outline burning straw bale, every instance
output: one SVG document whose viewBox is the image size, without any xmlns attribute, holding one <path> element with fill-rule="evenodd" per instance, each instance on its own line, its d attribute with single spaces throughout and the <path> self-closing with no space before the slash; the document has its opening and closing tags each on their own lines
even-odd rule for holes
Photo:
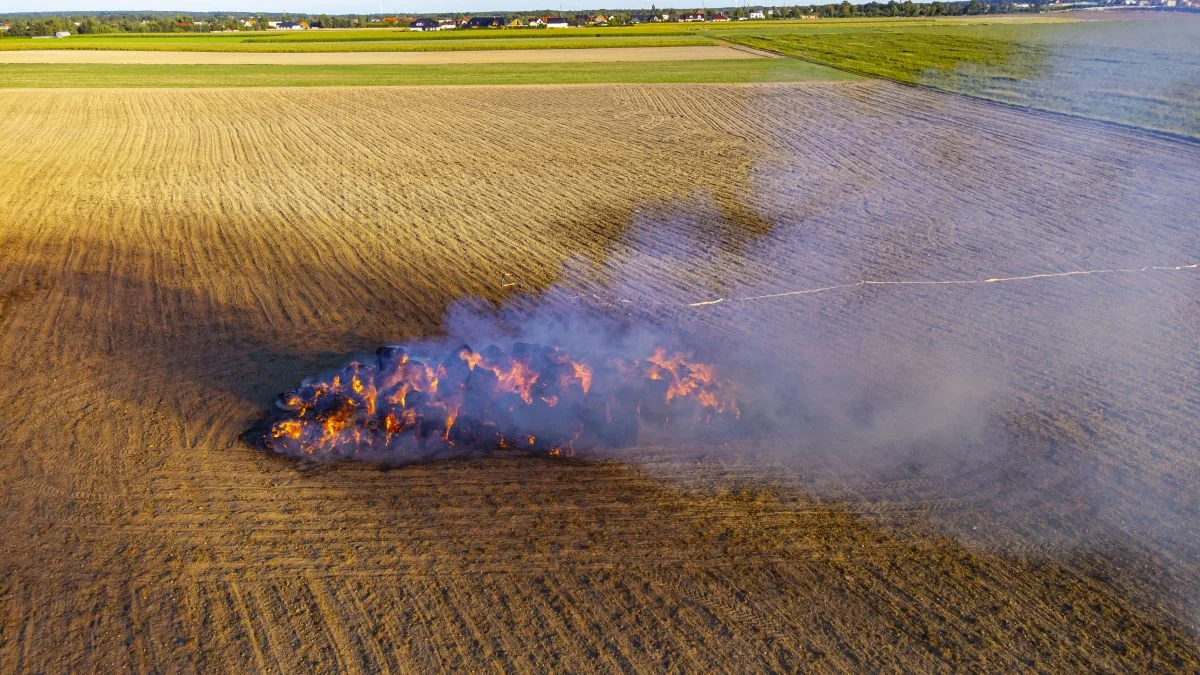
<svg viewBox="0 0 1200 675">
<path fill-rule="evenodd" d="M 518 342 L 505 349 L 493 345 L 477 353 L 467 344 L 440 356 L 399 346 L 380 347 L 373 364 L 353 362 L 328 379 L 308 379 L 297 389 L 280 395 L 270 416 L 252 432 L 254 441 L 279 454 L 328 460 L 345 459 L 400 463 L 513 448 L 569 457 L 579 450 L 625 447 L 636 443 L 643 428 L 680 433 L 728 426 L 741 418 L 732 384 L 718 378 L 713 365 L 693 362 L 685 355 L 657 349 L 643 359 L 577 359 L 555 347 Z"/>
</svg>

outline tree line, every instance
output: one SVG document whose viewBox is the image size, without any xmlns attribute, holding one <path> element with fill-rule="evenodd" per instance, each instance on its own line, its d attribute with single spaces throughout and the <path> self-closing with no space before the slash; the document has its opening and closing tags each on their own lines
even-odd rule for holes
<svg viewBox="0 0 1200 675">
<path fill-rule="evenodd" d="M 0 17 L 0 23 L 12 23 L 6 35 L 16 37 L 48 36 L 63 31 L 75 34 L 166 33 L 241 31 L 268 31 L 270 21 L 301 21 L 323 28 L 352 28 L 373 25 L 372 20 L 365 16 L 297 15 L 218 15 L 106 14 L 102 15 L 67 16 Z"/>
<path fill-rule="evenodd" d="M 1045 0 L 1032 0 L 1025 2 L 970 0 L 966 2 L 947 2 L 915 3 L 910 0 L 856 4 L 844 0 L 839 4 L 782 8 L 784 12 L 781 18 L 797 18 L 803 15 L 814 15 L 824 18 L 877 17 L 913 17 L 1000 14 L 1022 11 L 1038 11 L 1041 5 L 1048 4 Z"/>
</svg>

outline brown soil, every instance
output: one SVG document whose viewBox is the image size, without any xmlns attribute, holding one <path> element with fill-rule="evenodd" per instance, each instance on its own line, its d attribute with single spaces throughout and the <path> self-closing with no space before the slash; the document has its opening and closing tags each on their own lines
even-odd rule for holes
<svg viewBox="0 0 1200 675">
<path fill-rule="evenodd" d="M 1187 272 L 969 286 L 864 288 L 780 300 L 685 308 L 684 301 L 796 289 L 868 278 L 945 279 L 1170 262 L 1194 253 L 1200 154 L 1196 147 L 1039 117 L 875 82 L 786 86 L 625 86 L 427 89 L 12 91 L 0 99 L 0 481 L 0 671 L 349 670 L 825 669 L 830 670 L 1197 670 L 1196 437 L 1200 276 Z M 833 364 L 845 390 L 887 398 L 957 361 L 1004 393 L 980 435 L 936 454 L 896 464 L 805 433 L 706 447 L 637 448 L 596 463 L 511 456 L 385 470 L 359 465 L 305 467 L 243 446 L 237 437 L 278 392 L 358 351 L 438 331 L 447 305 L 471 294 L 501 301 L 506 272 L 533 290 L 561 281 L 606 303 L 689 334 L 777 345 L 781 362 Z M 665 282 L 658 252 L 688 253 Z"/>
</svg>

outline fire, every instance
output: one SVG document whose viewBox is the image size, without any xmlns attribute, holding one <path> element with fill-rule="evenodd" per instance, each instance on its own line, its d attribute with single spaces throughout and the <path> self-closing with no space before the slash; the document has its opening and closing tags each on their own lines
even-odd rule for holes
<svg viewBox="0 0 1200 675">
<path fill-rule="evenodd" d="M 574 377 L 578 380 L 584 393 L 588 393 L 591 386 L 592 378 L 592 371 L 586 364 L 572 361 L 571 363 L 573 370 Z"/>
<path fill-rule="evenodd" d="M 303 426 L 301 422 L 293 420 L 286 420 L 276 423 L 272 430 L 272 438 L 289 438 L 295 440 L 300 439 L 303 430 Z"/>
<path fill-rule="evenodd" d="M 307 454 L 325 458 L 352 457 L 387 460 L 430 457 L 467 448 L 482 450 L 517 448 L 544 452 L 553 456 L 573 456 L 576 449 L 623 446 L 634 443 L 641 428 L 711 424 L 720 420 L 735 421 L 741 417 L 730 383 L 717 377 L 714 365 L 694 362 L 688 355 L 658 349 L 642 359 L 577 359 L 554 347 L 517 343 L 507 350 L 492 346 L 478 353 L 466 345 L 441 358 L 395 346 L 378 349 L 374 365 L 354 362 L 326 380 L 307 381 L 298 389 L 281 395 L 261 441 L 268 449 L 287 454 Z"/>
</svg>

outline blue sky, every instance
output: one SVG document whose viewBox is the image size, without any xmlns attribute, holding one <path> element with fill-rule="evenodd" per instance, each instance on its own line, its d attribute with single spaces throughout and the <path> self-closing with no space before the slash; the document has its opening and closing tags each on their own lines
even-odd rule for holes
<svg viewBox="0 0 1200 675">
<path fill-rule="evenodd" d="M 391 0 L 362 0 L 347 2 L 336 2 L 317 0 L 178 0 L 169 2 L 128 0 L 66 0 L 46 2 L 42 0 L 0 0 L 0 13 L 62 11 L 68 12 L 135 11 L 142 10 L 192 12 L 222 11 L 320 14 L 377 13 L 416 14 L 424 12 L 477 12 L 491 10 L 532 10 L 536 9 L 563 10 L 592 9 L 608 5 L 624 8 L 649 8 L 654 2 L 639 2 L 635 0 L 595 0 L 591 1 L 547 0 L 408 0 L 401 1 Z M 727 6 L 738 3 L 727 0 L 715 0 L 711 6 Z M 685 3 L 676 5 L 658 2 L 660 7 L 675 6 L 682 8 L 693 6 Z M 706 6 L 704 0 L 693 0 L 696 6 Z"/>
</svg>

